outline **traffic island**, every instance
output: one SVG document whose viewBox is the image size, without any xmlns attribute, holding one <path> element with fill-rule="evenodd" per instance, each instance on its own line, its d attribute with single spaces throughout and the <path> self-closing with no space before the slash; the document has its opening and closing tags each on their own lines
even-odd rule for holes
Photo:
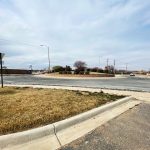
<svg viewBox="0 0 150 150">
<path fill-rule="evenodd" d="M 90 92 L 74 91 L 64 90 L 48 89 L 36 88 L 38 89 L 25 87 L 24 88 L 18 87 L 6 87 L 2 89 L 0 89 L 0 120 L 1 120 L 0 125 L 0 135 L 12 133 L 26 130 L 42 126 L 56 122 L 73 116 L 92 109 L 101 105 L 124 97 L 125 96 L 119 96 L 112 94 L 106 94 L 102 92 L 96 92 L 92 93 Z"/>
</svg>

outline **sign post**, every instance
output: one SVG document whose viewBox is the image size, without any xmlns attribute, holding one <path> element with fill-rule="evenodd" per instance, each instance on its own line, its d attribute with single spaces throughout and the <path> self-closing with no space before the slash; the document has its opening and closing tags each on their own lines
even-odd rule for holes
<svg viewBox="0 0 150 150">
<path fill-rule="evenodd" d="M 3 68 L 2 63 L 3 65 L 2 60 L 4 56 L 4 53 L 0 53 L 0 62 L 1 70 L 0 68 L 1 72 L 0 70 L 1 76 L 1 86 L 3 89 Z"/>
</svg>

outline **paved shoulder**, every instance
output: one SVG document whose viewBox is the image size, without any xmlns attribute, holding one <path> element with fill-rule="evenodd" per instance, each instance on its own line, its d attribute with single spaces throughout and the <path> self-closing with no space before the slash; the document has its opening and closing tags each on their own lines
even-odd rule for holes
<svg viewBox="0 0 150 150">
<path fill-rule="evenodd" d="M 150 150 L 150 105 L 148 104 L 139 104 L 141 105 L 137 106 L 114 119 L 102 126 L 98 128 L 84 137 L 81 138 L 64 147 L 60 148 L 63 150 L 88 150 L 86 149 L 93 150 L 125 150 L 123 149 L 130 150 Z"/>
</svg>

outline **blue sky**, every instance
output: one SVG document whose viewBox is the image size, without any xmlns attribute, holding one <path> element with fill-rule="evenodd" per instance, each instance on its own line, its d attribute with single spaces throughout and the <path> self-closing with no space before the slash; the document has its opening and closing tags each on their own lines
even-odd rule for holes
<svg viewBox="0 0 150 150">
<path fill-rule="evenodd" d="M 106 64 L 106 59 L 109 58 L 109 64 L 113 64 L 113 60 L 116 59 L 116 67 L 119 69 L 124 69 L 127 62 L 128 64 L 128 69 L 143 69 L 148 70 L 150 66 L 150 1 L 148 0 L 94 0 L 0 0 L 0 51 L 6 54 L 4 61 L 6 66 L 9 68 L 28 68 L 31 63 L 34 68 L 45 68 L 48 66 L 47 55 L 47 49 L 38 45 L 45 44 L 50 46 L 50 56 L 52 65 L 72 65 L 77 60 L 82 60 L 86 62 L 89 67 L 99 66 L 104 67 Z M 99 57 L 100 59 L 100 65 L 99 62 Z"/>
</svg>

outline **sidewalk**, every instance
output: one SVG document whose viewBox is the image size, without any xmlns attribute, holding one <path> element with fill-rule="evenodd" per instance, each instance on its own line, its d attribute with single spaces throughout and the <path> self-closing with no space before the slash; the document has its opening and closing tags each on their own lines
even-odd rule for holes
<svg viewBox="0 0 150 150">
<path fill-rule="evenodd" d="M 123 95 L 130 95 L 139 100 L 145 101 L 150 103 L 150 93 L 146 92 L 142 92 L 128 91 L 117 90 L 113 90 L 101 89 L 106 93 L 114 94 Z"/>
<path fill-rule="evenodd" d="M 61 150 L 88 150 L 86 149 L 93 150 L 149 150 L 150 146 L 150 104 L 140 104 L 140 105 L 129 110 L 123 114 L 103 125 L 97 128 L 97 129 L 83 137 L 82 137 L 75 141 L 61 148 Z"/>
<path fill-rule="evenodd" d="M 123 95 L 132 96 L 137 99 L 140 100 L 148 102 L 150 102 L 150 92 L 140 92 L 134 91 L 120 90 L 104 89 L 98 88 L 100 89 L 94 88 L 89 88 L 79 87 L 75 87 L 59 86 L 52 86 L 36 85 L 12 85 L 8 84 L 8 85 L 6 83 L 6 86 L 12 86 L 25 87 L 41 88 L 45 88 L 58 89 L 76 90 L 84 91 L 97 92 L 104 91 L 102 92 L 113 94 Z"/>
</svg>

